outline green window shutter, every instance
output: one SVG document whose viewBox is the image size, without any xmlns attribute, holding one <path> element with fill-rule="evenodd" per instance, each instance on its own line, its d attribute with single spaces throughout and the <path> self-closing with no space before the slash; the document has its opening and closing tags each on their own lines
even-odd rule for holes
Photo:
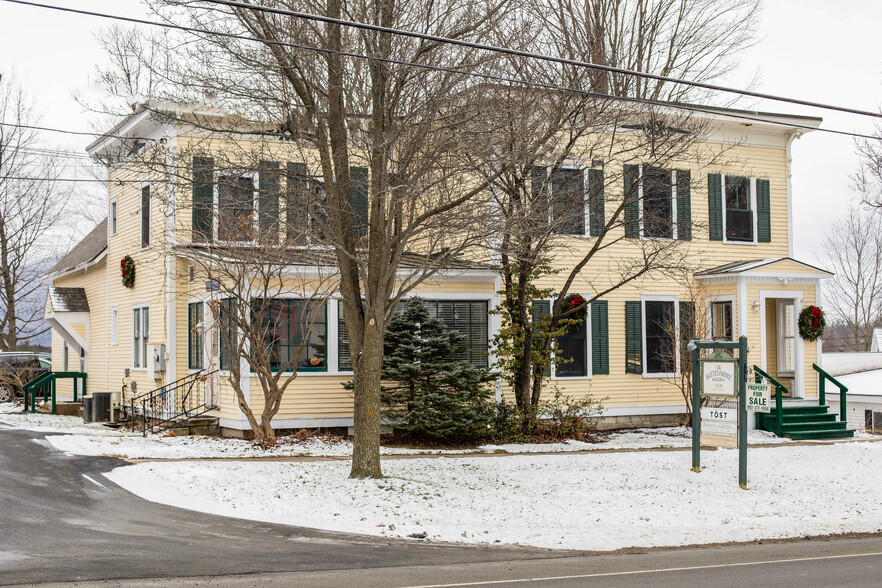
<svg viewBox="0 0 882 588">
<path fill-rule="evenodd" d="M 684 345 L 695 336 L 695 307 L 694 302 L 688 301 L 679 301 L 680 323 L 680 336 Z"/>
<path fill-rule="evenodd" d="M 307 179 L 307 169 L 305 163 L 295 162 L 287 162 L 286 188 L 285 197 L 286 203 L 285 214 L 286 240 L 288 244 L 301 246 L 307 244 L 309 195 L 309 183 Z"/>
<path fill-rule="evenodd" d="M 676 175 L 677 201 L 677 234 L 678 240 L 691 240 L 692 235 L 691 230 L 691 172 L 688 170 L 677 170 Z"/>
<path fill-rule="evenodd" d="M 603 169 L 590 169 L 588 173 L 589 175 L 589 224 L 590 236 L 601 236 L 605 224 L 604 176 Z"/>
<path fill-rule="evenodd" d="M 607 301 L 601 300 L 596 300 L 590 304 L 591 314 L 591 328 L 592 374 L 609 374 L 609 347 L 608 343 L 609 339 L 608 326 L 608 305 Z"/>
<path fill-rule="evenodd" d="M 259 191 L 258 195 L 259 241 L 267 243 L 277 244 L 279 232 L 279 194 L 280 188 L 279 163 L 271 161 L 259 161 Z"/>
<path fill-rule="evenodd" d="M 770 212 L 770 184 L 769 180 L 761 180 L 756 180 L 757 200 L 757 232 L 758 242 L 771 242 Z"/>
<path fill-rule="evenodd" d="M 626 301 L 625 313 L 626 351 L 626 373 L 643 374 L 642 359 L 642 303 L 639 301 Z"/>
<path fill-rule="evenodd" d="M 368 234 L 368 193 L 369 189 L 367 168 L 359 167 L 350 167 L 350 202 L 353 212 L 353 235 L 358 239 Z"/>
<path fill-rule="evenodd" d="M 639 238 L 639 193 L 637 184 L 639 177 L 639 165 L 624 165 L 624 196 L 625 200 L 624 211 L 624 226 L 626 238 Z"/>
<path fill-rule="evenodd" d="M 531 169 L 531 193 L 534 210 L 537 217 L 536 221 L 542 226 L 547 226 L 549 219 L 549 206 L 547 180 L 547 169 L 543 166 L 533 166 Z"/>
<path fill-rule="evenodd" d="M 548 300 L 533 300 L 533 311 L 532 324 L 535 325 L 545 316 L 546 317 L 551 314 L 551 302 Z M 536 337 L 543 337 L 543 333 L 548 332 L 534 327 L 534 345 L 536 342 Z M 551 377 L 551 367 L 549 364 L 544 371 L 544 375 L 547 377 Z"/>
<path fill-rule="evenodd" d="M 708 203 L 709 225 L 709 239 L 715 241 L 723 241 L 723 215 L 722 182 L 720 174 L 708 174 Z"/>
<path fill-rule="evenodd" d="M 213 158 L 203 157 L 193 157 L 192 215 L 192 242 L 199 242 L 209 241 L 213 239 L 213 180 L 214 162 Z"/>
</svg>

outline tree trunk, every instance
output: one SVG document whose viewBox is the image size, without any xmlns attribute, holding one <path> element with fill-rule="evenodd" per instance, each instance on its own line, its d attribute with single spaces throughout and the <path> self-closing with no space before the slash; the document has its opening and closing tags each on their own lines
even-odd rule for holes
<svg viewBox="0 0 882 588">
<path fill-rule="evenodd" d="M 380 405 L 380 389 L 383 360 L 383 321 L 373 317 L 366 322 L 361 354 L 353 360 L 354 382 L 354 417 L 355 433 L 350 478 L 382 478 L 379 447 L 381 417 L 379 409 Z"/>
</svg>

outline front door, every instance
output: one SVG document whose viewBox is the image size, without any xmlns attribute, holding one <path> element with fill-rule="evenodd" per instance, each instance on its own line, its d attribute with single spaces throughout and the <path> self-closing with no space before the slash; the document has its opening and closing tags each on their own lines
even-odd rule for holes
<svg viewBox="0 0 882 588">
<path fill-rule="evenodd" d="M 784 396 L 795 397 L 800 395 L 799 368 L 802 361 L 797 331 L 797 298 L 766 298 L 766 355 L 765 359 L 766 371 L 788 389 Z"/>
</svg>

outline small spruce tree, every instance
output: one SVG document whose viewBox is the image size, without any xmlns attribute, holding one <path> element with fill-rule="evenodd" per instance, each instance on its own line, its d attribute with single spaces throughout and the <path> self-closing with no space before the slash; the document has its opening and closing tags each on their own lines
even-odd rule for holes
<svg viewBox="0 0 882 588">
<path fill-rule="evenodd" d="M 485 435 L 494 414 L 494 405 L 491 399 L 492 389 L 488 383 L 494 379 L 487 369 L 476 367 L 466 361 L 454 358 L 457 352 L 462 350 L 464 341 L 463 335 L 446 327 L 442 321 L 430 317 L 428 307 L 422 299 L 415 298 L 409 301 L 404 311 L 395 315 L 385 333 L 385 356 L 383 368 L 383 380 L 392 384 L 382 387 L 383 414 L 397 433 L 405 433 L 413 437 L 435 440 L 467 440 Z"/>
</svg>

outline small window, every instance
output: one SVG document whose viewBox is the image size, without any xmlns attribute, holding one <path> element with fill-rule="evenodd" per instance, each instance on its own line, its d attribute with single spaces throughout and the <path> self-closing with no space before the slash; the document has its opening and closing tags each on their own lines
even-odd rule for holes
<svg viewBox="0 0 882 588">
<path fill-rule="evenodd" d="M 587 319 L 578 327 L 557 338 L 558 353 L 563 361 L 555 364 L 555 372 L 557 377 L 574 377 L 587 376 Z"/>
<path fill-rule="evenodd" d="M 794 303 L 791 301 L 777 303 L 778 319 L 778 373 L 791 373 L 795 371 L 796 320 L 794 315 L 795 311 Z"/>
<path fill-rule="evenodd" d="M 245 242 L 254 240 L 255 195 L 254 180 L 250 175 L 220 174 L 217 181 L 218 229 L 218 241 Z"/>
<path fill-rule="evenodd" d="M 676 359 L 677 349 L 673 343 L 676 339 L 675 334 L 676 317 L 675 313 L 676 304 L 672 301 L 646 300 L 644 306 L 645 328 L 644 332 L 646 355 L 646 374 L 672 374 L 676 372 Z"/>
<path fill-rule="evenodd" d="M 673 230 L 674 211 L 672 193 L 672 173 L 668 170 L 644 165 L 644 175 L 642 204 L 643 236 L 649 238 L 661 238 L 670 239 L 674 237 Z"/>
<path fill-rule="evenodd" d="M 150 185 L 143 185 L 141 191 L 141 247 L 144 248 L 149 247 L 150 243 Z"/>
<path fill-rule="evenodd" d="M 197 302 L 188 304 L 188 365 L 189 369 L 203 369 L 203 327 L 203 311 L 204 307 L 202 302 Z"/>
<path fill-rule="evenodd" d="M 133 309 L 133 360 L 132 367 L 142 369 L 147 367 L 147 346 L 149 342 L 149 307 L 144 306 L 142 307 L 137 307 Z"/>
<path fill-rule="evenodd" d="M 228 370 L 233 360 L 238 361 L 238 330 L 236 324 L 237 300 L 233 298 L 220 299 L 219 307 L 220 335 L 219 364 L 221 369 Z"/>
<path fill-rule="evenodd" d="M 111 345 L 118 345 L 118 307 L 112 307 L 111 312 Z"/>
<path fill-rule="evenodd" d="M 751 193 L 751 182 L 749 178 L 741 176 L 725 176 L 726 240 L 731 241 L 751 242 L 754 240 L 753 229 L 754 220 L 753 215 Z"/>
<path fill-rule="evenodd" d="M 552 176 L 551 185 L 551 217 L 552 229 L 555 234 L 566 235 L 583 235 L 585 231 L 585 198 L 583 170 L 566 168 L 555 171 Z"/>
<path fill-rule="evenodd" d="M 110 202 L 109 219 L 109 230 L 111 237 L 117 233 L 117 200 L 113 198 Z"/>
<path fill-rule="evenodd" d="M 733 324 L 732 301 L 722 301 L 720 302 L 713 302 L 711 306 L 711 338 L 715 341 L 729 341 L 733 340 Z"/>
<path fill-rule="evenodd" d="M 68 344 L 65 340 L 63 346 L 63 357 L 62 355 L 63 370 L 61 371 L 68 372 L 69 370 L 69 348 Z"/>
</svg>

